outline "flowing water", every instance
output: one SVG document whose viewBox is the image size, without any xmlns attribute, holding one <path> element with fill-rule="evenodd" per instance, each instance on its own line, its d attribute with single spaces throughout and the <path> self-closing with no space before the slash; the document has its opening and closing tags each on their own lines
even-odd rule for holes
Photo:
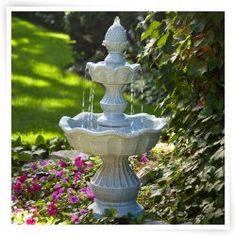
<svg viewBox="0 0 236 236">
<path fill-rule="evenodd" d="M 130 92 L 131 96 L 130 109 L 130 115 L 134 115 L 134 98 L 135 94 L 134 81 L 132 77 L 131 84 L 131 88 L 130 86 L 131 91 Z M 131 132 L 133 132 L 133 119 L 132 117 L 131 124 Z"/>
<path fill-rule="evenodd" d="M 89 78 L 89 74 L 87 69 L 86 68 L 84 76 L 85 80 L 84 82 L 84 79 L 82 85 L 83 89 L 82 100 L 82 128 L 84 128 L 84 124 L 85 122 L 84 118 L 85 106 L 85 97 L 86 95 L 85 90 L 86 92 L 85 87 L 85 82 Z"/>
<path fill-rule="evenodd" d="M 83 92 L 82 109 L 82 128 L 86 127 L 85 126 L 85 122 L 87 124 L 88 128 L 93 128 L 92 115 L 93 111 L 94 99 L 94 86 L 92 82 L 91 86 L 89 90 L 88 105 L 88 112 L 91 114 L 88 116 L 86 116 L 86 122 L 84 118 L 85 107 L 86 91 L 85 86 L 85 82 L 83 85 Z M 88 70 L 85 70 L 85 79 L 86 81 L 89 77 L 89 75 Z"/>
<path fill-rule="evenodd" d="M 94 116 L 92 116 L 93 112 L 94 100 L 94 89 L 92 86 L 91 95 L 91 102 L 90 117 L 90 125 L 89 125 L 92 130 L 94 128 L 93 125 L 92 117 Z"/>
<path fill-rule="evenodd" d="M 144 98 L 144 90 L 145 82 L 143 77 L 143 73 L 141 71 L 141 82 L 142 80 L 141 85 L 141 113 L 145 112 L 144 111 L 144 106 L 143 104 L 144 100 L 143 102 Z M 141 119 L 142 128 L 144 124 L 143 123 L 143 116 Z"/>
<path fill-rule="evenodd" d="M 85 88 L 83 85 L 83 92 L 82 105 L 82 128 L 84 128 L 84 115 L 85 101 Z"/>
<path fill-rule="evenodd" d="M 89 93 L 89 98 L 88 111 L 90 114 L 91 115 L 87 116 L 87 120 L 88 118 L 87 123 L 89 128 L 92 129 L 93 129 L 93 124 L 92 119 L 94 100 L 94 89 L 93 85 L 91 85 Z"/>
</svg>

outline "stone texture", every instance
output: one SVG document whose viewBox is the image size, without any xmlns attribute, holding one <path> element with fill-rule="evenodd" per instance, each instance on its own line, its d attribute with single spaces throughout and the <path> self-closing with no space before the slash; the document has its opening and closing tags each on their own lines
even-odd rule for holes
<svg viewBox="0 0 236 236">
<path fill-rule="evenodd" d="M 85 154 L 80 152 L 81 151 L 75 150 L 58 150 L 60 151 L 52 152 L 49 156 L 49 158 L 55 159 L 59 159 L 68 158 L 72 160 L 76 157 L 80 155 L 81 154 L 86 157 L 87 156 L 88 158 L 88 155 Z"/>
<path fill-rule="evenodd" d="M 145 113 L 134 115 L 126 115 L 127 118 L 132 120 L 132 126 L 124 127 L 120 129 L 114 128 L 108 128 L 100 129 L 97 123 L 97 119 L 101 116 L 98 114 L 85 112 L 72 118 L 68 117 L 62 117 L 59 124 L 63 130 L 71 146 L 75 149 L 88 154 L 95 154 L 101 156 L 117 155 L 129 156 L 142 154 L 148 151 L 155 146 L 159 138 L 162 129 L 165 127 L 166 123 L 165 119 L 159 118 Z"/>
</svg>

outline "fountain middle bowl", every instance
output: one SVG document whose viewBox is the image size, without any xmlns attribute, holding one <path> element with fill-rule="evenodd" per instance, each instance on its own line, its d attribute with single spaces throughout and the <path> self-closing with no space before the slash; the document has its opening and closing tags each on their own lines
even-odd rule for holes
<svg viewBox="0 0 236 236">
<path fill-rule="evenodd" d="M 97 113 L 83 112 L 72 118 L 65 116 L 61 118 L 59 125 L 63 130 L 70 144 L 73 148 L 89 155 L 110 156 L 112 155 L 125 156 L 139 155 L 148 151 L 156 145 L 162 130 L 166 124 L 166 118 L 156 118 L 155 116 L 144 113 L 133 115 L 124 115 L 132 121 L 130 127 L 119 128 L 111 127 L 100 127 L 97 122 L 98 117 L 100 117 L 103 113 Z"/>
</svg>

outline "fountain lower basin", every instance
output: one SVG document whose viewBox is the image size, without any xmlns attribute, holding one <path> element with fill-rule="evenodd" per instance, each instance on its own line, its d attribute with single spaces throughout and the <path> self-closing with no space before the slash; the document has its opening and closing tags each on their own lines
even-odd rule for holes
<svg viewBox="0 0 236 236">
<path fill-rule="evenodd" d="M 165 118 L 156 118 L 155 116 L 144 113 L 133 115 L 125 115 L 128 120 L 130 120 L 131 125 L 128 127 L 104 127 L 98 125 L 97 120 L 103 114 L 84 112 L 72 118 L 65 116 L 61 118 L 59 125 L 63 130 L 71 146 L 80 151 L 89 154 L 94 154 L 102 156 L 117 155 L 129 156 L 142 154 L 148 151 L 156 145 L 160 134 L 166 123 Z"/>
<path fill-rule="evenodd" d="M 87 154 L 92 154 L 99 155 L 102 159 L 102 165 L 92 179 L 90 185 L 95 195 L 95 202 L 88 207 L 93 210 L 93 212 L 96 217 L 102 216 L 106 209 L 116 208 L 117 216 L 121 217 L 130 213 L 134 216 L 138 216 L 143 212 L 143 208 L 136 200 L 141 184 L 139 179 L 129 166 L 128 157 L 134 155 L 145 153 L 155 146 L 162 130 L 166 124 L 165 118 L 156 118 L 155 116 L 143 113 L 134 115 L 128 115 L 124 114 L 126 119 L 130 121 L 130 126 L 126 127 L 106 127 L 100 126 L 97 120 L 102 114 L 83 112 L 72 118 L 64 116 L 60 120 L 59 125 L 63 130 L 71 146 L 78 150 Z"/>
</svg>

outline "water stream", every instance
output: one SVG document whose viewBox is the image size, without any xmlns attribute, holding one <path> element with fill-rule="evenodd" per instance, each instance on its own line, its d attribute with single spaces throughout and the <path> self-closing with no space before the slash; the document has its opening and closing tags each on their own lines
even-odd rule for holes
<svg viewBox="0 0 236 236">
<path fill-rule="evenodd" d="M 131 97 L 130 104 L 130 115 L 134 115 L 134 98 L 135 94 L 134 81 L 132 77 L 131 81 L 130 90 Z M 133 132 L 133 119 L 132 117 L 131 124 L 131 132 Z"/>
<path fill-rule="evenodd" d="M 84 111 L 85 105 L 85 81 L 87 80 L 88 76 L 88 72 L 86 69 L 84 73 L 84 78 L 82 84 L 83 89 L 82 102 L 82 123 L 81 127 L 84 128 L 84 115 L 85 109 Z"/>
<path fill-rule="evenodd" d="M 145 82 L 143 77 L 143 73 L 141 71 L 141 113 L 145 112 L 144 111 L 144 106 L 143 104 L 144 100 L 143 102 L 144 98 L 144 90 Z M 142 115 L 141 122 L 142 128 L 144 126 L 143 121 L 143 117 Z"/>
<path fill-rule="evenodd" d="M 83 91 L 82 104 L 82 128 L 84 128 L 84 115 L 85 109 L 84 111 L 85 107 L 85 88 L 83 85 Z"/>
<path fill-rule="evenodd" d="M 89 99 L 88 106 L 88 111 L 90 114 L 91 115 L 87 116 L 87 120 L 88 128 L 93 129 L 93 123 L 92 118 L 94 102 L 94 89 L 93 85 L 91 85 L 89 93 L 89 97 L 88 101 Z"/>
</svg>

